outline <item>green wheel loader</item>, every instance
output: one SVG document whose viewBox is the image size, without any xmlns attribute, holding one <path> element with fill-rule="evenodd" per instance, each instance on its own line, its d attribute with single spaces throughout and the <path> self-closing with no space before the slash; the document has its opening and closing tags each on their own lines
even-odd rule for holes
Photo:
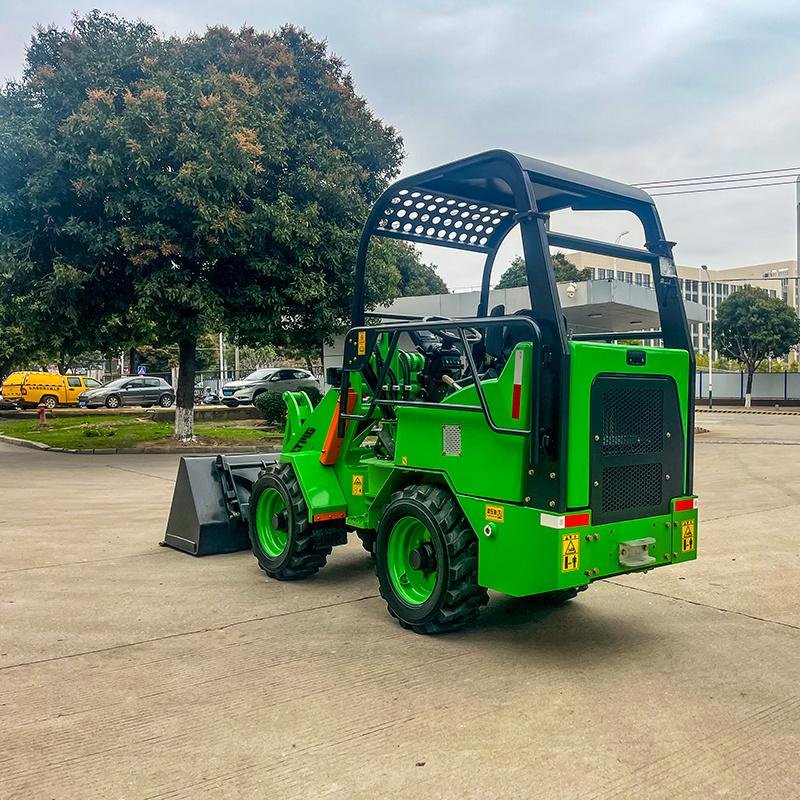
<svg viewBox="0 0 800 800">
<path fill-rule="evenodd" d="M 374 558 L 381 596 L 400 625 L 420 633 L 448 632 L 474 620 L 491 590 L 553 602 L 566 601 L 598 579 L 695 559 L 697 544 L 697 502 L 692 490 L 695 360 L 672 254 L 652 198 L 639 189 L 505 151 L 489 151 L 398 181 L 383 193 L 366 220 L 357 257 L 351 328 L 345 338 L 342 368 L 329 370 L 330 389 L 315 409 L 302 391 L 284 394 L 289 417 L 282 452 L 276 464 L 265 465 L 248 501 L 251 549 L 268 576 L 281 580 L 301 579 L 318 572 L 333 548 L 354 531 Z M 474 316 L 457 318 L 403 317 L 365 310 L 365 274 L 369 244 L 377 236 L 484 254 L 482 288 Z M 635 334 L 646 346 L 620 344 L 631 332 L 571 333 L 561 310 L 550 253 L 552 246 L 651 263 L 661 330 Z M 641 223 L 644 247 L 634 248 L 557 233 L 550 229 L 550 214 L 565 210 L 630 212 Z M 530 307 L 514 310 L 490 306 L 490 285 L 497 248 L 515 228 L 520 232 L 527 274 Z"/>
</svg>

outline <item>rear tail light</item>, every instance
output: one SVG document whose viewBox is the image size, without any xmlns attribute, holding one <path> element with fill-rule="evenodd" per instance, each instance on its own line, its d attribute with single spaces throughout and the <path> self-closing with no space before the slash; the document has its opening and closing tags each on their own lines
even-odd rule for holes
<svg viewBox="0 0 800 800">
<path fill-rule="evenodd" d="M 697 508 L 697 498 L 690 498 L 686 499 L 677 500 L 675 503 L 674 509 L 676 512 L 692 510 Z"/>
</svg>

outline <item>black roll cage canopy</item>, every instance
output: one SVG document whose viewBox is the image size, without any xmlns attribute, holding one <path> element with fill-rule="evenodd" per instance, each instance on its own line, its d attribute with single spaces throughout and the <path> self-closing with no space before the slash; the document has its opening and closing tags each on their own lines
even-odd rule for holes
<svg viewBox="0 0 800 800">
<path fill-rule="evenodd" d="M 686 350 L 689 360 L 689 384 L 686 388 L 690 431 L 694 424 L 694 351 L 672 253 L 673 242 L 666 240 L 652 197 L 638 188 L 503 150 L 492 150 L 399 180 L 385 191 L 372 208 L 361 235 L 356 265 L 351 331 L 347 334 L 340 398 L 340 436 L 348 419 L 368 420 L 377 406 L 396 406 L 410 403 L 380 397 L 387 367 L 370 380 L 374 393 L 367 415 L 348 414 L 346 402 L 350 371 L 360 371 L 372 348 L 362 354 L 356 347 L 357 336 L 390 335 L 392 352 L 402 331 L 452 329 L 458 330 L 479 394 L 480 406 L 463 410 L 481 411 L 496 432 L 531 435 L 525 503 L 544 498 L 548 509 L 564 511 L 566 494 L 566 446 L 568 426 L 570 338 L 558 295 L 549 247 L 555 246 L 651 264 L 661 326 L 661 331 L 635 334 L 644 339 L 662 339 L 665 347 Z M 418 319 L 365 311 L 365 275 L 368 247 L 373 236 L 447 247 L 486 254 L 476 317 L 422 322 Z M 530 431 L 508 431 L 495 426 L 481 390 L 477 367 L 470 355 L 463 329 L 468 325 L 484 329 L 504 322 L 530 325 L 536 348 L 537 387 Z M 533 321 L 517 316 L 488 316 L 490 281 L 497 252 L 510 231 L 519 224 Z M 632 212 L 641 222 L 645 236 L 645 250 L 549 231 L 549 214 L 563 209 Z M 693 480 L 693 436 L 689 434 L 684 490 L 691 493 Z M 572 335 L 573 340 L 609 340 L 631 337 L 630 332 Z M 382 325 L 365 327 L 366 316 L 393 321 Z"/>
<path fill-rule="evenodd" d="M 673 243 L 665 239 L 659 216 L 652 199 L 644 190 L 504 150 L 492 150 L 402 179 L 388 188 L 374 205 L 361 235 L 356 266 L 352 319 L 353 327 L 365 324 L 365 272 L 369 241 L 377 236 L 486 254 L 477 317 L 487 316 L 490 284 L 496 253 L 510 231 L 519 223 L 533 314 L 545 331 L 545 341 L 567 355 L 568 332 L 559 303 L 549 249 L 555 246 L 651 264 L 664 344 L 694 353 L 672 254 Z M 645 235 L 645 250 L 549 231 L 549 214 L 567 208 L 575 210 L 628 211 L 640 219 Z"/>
</svg>

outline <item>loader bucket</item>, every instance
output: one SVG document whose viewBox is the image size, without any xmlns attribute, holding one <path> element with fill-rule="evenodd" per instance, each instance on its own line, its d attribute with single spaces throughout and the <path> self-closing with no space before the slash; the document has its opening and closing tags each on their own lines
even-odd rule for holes
<svg viewBox="0 0 800 800">
<path fill-rule="evenodd" d="M 269 464 L 277 461 L 277 453 L 181 458 L 163 544 L 198 556 L 250 549 L 248 533 L 248 513 L 251 490 L 261 471 Z"/>
</svg>

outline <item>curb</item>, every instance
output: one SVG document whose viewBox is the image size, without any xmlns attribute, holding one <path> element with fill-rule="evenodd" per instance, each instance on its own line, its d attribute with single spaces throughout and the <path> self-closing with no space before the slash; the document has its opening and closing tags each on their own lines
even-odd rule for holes
<svg viewBox="0 0 800 800">
<path fill-rule="evenodd" d="M 800 415 L 800 410 L 795 411 L 791 410 L 763 409 L 758 409 L 752 408 L 748 409 L 742 408 L 716 408 L 712 409 L 696 407 L 694 411 L 702 413 L 752 414 L 769 415 Z"/>
<path fill-rule="evenodd" d="M 0 442 L 16 446 L 43 451 L 84 455 L 171 455 L 178 454 L 185 455 L 248 454 L 259 453 L 280 452 L 281 448 L 272 446 L 224 447 L 201 446 L 187 447 L 142 448 L 113 448 L 73 449 L 51 446 L 41 443 L 0 434 Z"/>
</svg>

